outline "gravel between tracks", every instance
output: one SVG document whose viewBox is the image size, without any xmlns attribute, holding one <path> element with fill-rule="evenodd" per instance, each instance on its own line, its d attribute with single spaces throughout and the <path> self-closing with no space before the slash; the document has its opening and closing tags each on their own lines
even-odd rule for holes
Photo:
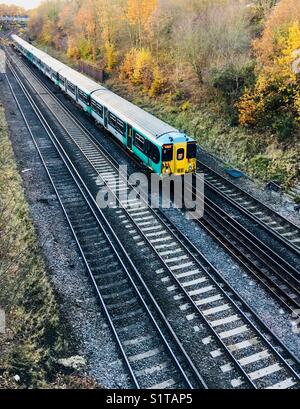
<svg viewBox="0 0 300 409">
<path fill-rule="evenodd" d="M 257 181 L 253 180 L 247 176 L 235 179 L 231 177 L 223 170 L 226 165 L 225 162 L 202 150 L 200 154 L 201 158 L 201 161 L 208 166 L 219 173 L 228 180 L 244 190 L 266 205 L 273 209 L 296 225 L 300 227 L 300 214 L 294 210 L 295 202 L 293 202 L 287 194 L 267 191 L 264 188 L 264 184 Z"/>
</svg>

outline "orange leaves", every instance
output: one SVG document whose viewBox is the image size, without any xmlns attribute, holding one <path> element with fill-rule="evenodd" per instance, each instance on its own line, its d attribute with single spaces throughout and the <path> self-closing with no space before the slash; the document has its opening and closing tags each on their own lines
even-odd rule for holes
<svg viewBox="0 0 300 409">
<path fill-rule="evenodd" d="M 158 0 L 127 0 L 127 9 L 126 18 L 129 24 L 132 35 L 132 43 L 137 47 L 142 48 L 144 36 L 143 34 L 147 31 L 149 21 L 151 16 L 157 8 L 158 4 Z"/>
<path fill-rule="evenodd" d="M 158 1 L 159 0 L 128 0 L 128 5 L 127 15 L 128 21 L 133 25 L 138 24 L 145 25 L 151 15 L 157 7 Z"/>
<path fill-rule="evenodd" d="M 286 117 L 300 118 L 300 88 L 293 62 L 299 57 L 300 47 L 300 2 L 297 0 L 282 0 L 274 9 L 266 23 L 262 36 L 254 42 L 254 47 L 259 63 L 256 83 L 252 90 L 246 90 L 238 105 L 240 123 L 244 125 L 259 125 L 264 123 L 268 126 L 276 122 L 281 117 L 284 123 Z"/>
<path fill-rule="evenodd" d="M 96 30 L 97 24 L 95 12 L 94 7 L 94 1 L 92 0 L 86 0 L 82 5 L 75 19 L 74 23 L 83 29 L 89 37 L 92 37 Z"/>
<path fill-rule="evenodd" d="M 260 63 L 266 65 L 275 58 L 279 56 L 282 48 L 281 39 L 286 36 L 289 26 L 293 23 L 300 20 L 300 0 L 281 0 L 273 10 L 266 22 L 262 36 L 259 40 L 254 41 L 254 49 Z"/>
</svg>

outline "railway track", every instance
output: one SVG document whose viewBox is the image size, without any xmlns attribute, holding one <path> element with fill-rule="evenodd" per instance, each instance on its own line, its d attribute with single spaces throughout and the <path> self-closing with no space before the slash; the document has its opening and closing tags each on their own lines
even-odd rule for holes
<svg viewBox="0 0 300 409">
<path fill-rule="evenodd" d="M 233 257 L 241 263 L 245 270 L 253 276 L 285 307 L 286 307 L 291 314 L 300 308 L 300 279 L 299 270 L 285 260 L 256 236 L 250 232 L 231 216 L 220 207 L 207 197 L 205 197 L 205 212 L 203 218 L 194 221 L 203 227 L 228 250 Z M 195 186 L 190 186 L 190 190 L 197 194 Z"/>
<path fill-rule="evenodd" d="M 124 243 L 132 242 L 136 243 L 134 251 L 130 249 L 132 259 L 137 259 L 137 253 L 150 263 L 152 275 L 148 273 L 148 265 L 144 266 L 144 278 L 151 291 L 157 294 L 162 293 L 172 307 L 181 315 L 180 319 L 188 325 L 193 339 L 201 341 L 201 347 L 208 355 L 211 368 L 215 381 L 220 374 L 214 371 L 217 367 L 222 375 L 225 387 L 252 387 L 257 388 L 280 387 L 284 388 L 299 387 L 299 376 L 287 361 L 291 356 L 270 332 L 267 337 L 254 326 L 249 316 L 257 320 L 253 313 L 238 296 L 220 277 L 216 271 L 210 266 L 212 273 L 199 261 L 200 255 L 196 248 L 192 249 L 178 237 L 179 232 L 155 212 L 145 202 L 144 207 L 139 208 L 138 201 L 133 200 L 128 207 L 118 199 L 120 193 L 130 189 L 125 179 L 120 179 L 117 186 L 117 192 L 113 191 L 117 169 L 105 151 L 99 149 L 82 127 L 58 101 L 54 96 L 45 91 L 45 87 L 24 67 L 19 67 L 39 96 L 44 102 L 63 129 L 65 148 L 69 149 L 68 154 L 94 195 L 98 192 L 100 183 L 114 194 L 120 208 L 114 209 L 110 208 L 105 211 L 105 216 L 114 229 L 124 226 L 123 231 L 119 231 L 120 240 Z M 183 335 L 178 326 L 173 322 L 177 334 Z M 160 298 L 158 302 L 161 308 L 167 308 Z M 174 311 L 168 311 L 173 320 Z M 95 181 L 99 181 L 97 189 Z"/>
<path fill-rule="evenodd" d="M 17 75 L 11 67 L 13 73 L 21 88 L 24 95 L 17 95 L 8 77 L 9 85 L 57 196 L 75 239 L 88 271 L 101 304 L 121 352 L 133 385 L 138 388 L 206 388 L 206 384 L 183 349 L 154 300 L 148 295 L 143 283 L 143 294 L 131 276 L 138 275 L 125 250 L 105 221 L 97 216 L 95 205 L 91 199 L 80 177 L 63 156 L 63 151 L 45 122 L 42 114 L 20 81 Z M 34 121 L 35 115 L 43 125 L 43 129 L 30 126 L 30 122 Z M 34 113 L 25 113 L 23 108 L 29 101 Z M 150 310 L 149 305 L 155 310 L 155 314 Z"/>
<path fill-rule="evenodd" d="M 241 188 L 237 186 L 207 165 L 202 162 L 198 169 L 199 172 L 203 172 L 205 176 L 205 185 L 225 201 L 233 205 L 254 222 L 262 227 L 268 232 L 285 244 L 286 247 L 293 251 L 294 255 L 300 256 L 300 228 L 294 224 Z"/>
</svg>

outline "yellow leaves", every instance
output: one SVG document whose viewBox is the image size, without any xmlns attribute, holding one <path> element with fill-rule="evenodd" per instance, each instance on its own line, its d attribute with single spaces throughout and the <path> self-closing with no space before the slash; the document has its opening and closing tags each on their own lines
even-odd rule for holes
<svg viewBox="0 0 300 409">
<path fill-rule="evenodd" d="M 255 94 L 248 90 L 247 89 L 237 105 L 239 114 L 239 120 L 240 124 L 246 126 L 244 125 L 252 126 L 256 124 L 257 119 L 256 114 L 257 116 L 257 104 L 255 100 Z"/>
<path fill-rule="evenodd" d="M 282 72 L 282 76 L 291 82 L 296 82 L 296 74 L 293 68 L 293 63 L 297 57 L 295 53 L 300 47 L 300 28 L 298 22 L 294 22 L 288 29 L 288 34 L 286 38 L 283 37 L 281 42 L 283 47 L 282 52 L 282 56 L 277 60 Z"/>
<path fill-rule="evenodd" d="M 133 83 L 140 84 L 149 85 L 148 80 L 149 75 L 151 75 L 153 63 L 152 58 L 150 51 L 143 48 L 142 49 L 136 52 L 136 56 L 133 73 L 132 74 L 131 79 Z"/>
<path fill-rule="evenodd" d="M 157 64 L 154 60 L 151 54 L 150 50 L 142 48 L 141 50 L 137 49 L 131 49 L 126 55 L 120 70 L 121 74 L 121 78 L 127 78 L 134 84 L 143 85 L 145 90 L 147 90 L 150 96 L 154 96 L 160 93 L 162 89 L 165 82 L 163 78 L 162 74 Z"/>
<path fill-rule="evenodd" d="M 108 71 L 111 72 L 114 67 L 116 63 L 116 50 L 114 44 L 112 44 L 108 42 L 107 43 L 106 41 L 105 46 L 106 66 Z"/>
<path fill-rule="evenodd" d="M 120 70 L 120 75 L 121 79 L 126 79 L 124 78 L 131 79 L 132 76 L 134 71 L 134 66 L 136 58 L 137 50 L 135 49 L 131 49 L 125 56 L 122 64 Z"/>
<path fill-rule="evenodd" d="M 294 100 L 294 104 L 297 114 L 297 118 L 296 118 L 299 124 L 300 122 L 300 89 L 298 89 L 295 93 Z"/>
<path fill-rule="evenodd" d="M 151 87 L 149 91 L 149 96 L 153 97 L 154 96 L 158 95 L 163 89 L 165 82 L 165 81 L 161 72 L 158 66 L 157 66 L 154 68 L 153 75 L 154 76 L 153 81 Z"/>
<path fill-rule="evenodd" d="M 70 58 L 77 60 L 79 60 L 81 56 L 80 50 L 76 43 L 76 41 L 71 37 L 69 37 L 68 42 L 67 56 Z"/>
</svg>

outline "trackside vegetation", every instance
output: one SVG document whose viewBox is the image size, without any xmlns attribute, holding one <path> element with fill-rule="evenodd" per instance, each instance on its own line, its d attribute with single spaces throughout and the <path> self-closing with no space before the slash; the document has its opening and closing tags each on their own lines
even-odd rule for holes
<svg viewBox="0 0 300 409">
<path fill-rule="evenodd" d="M 41 257 L 37 238 L 23 190 L 21 178 L 18 173 L 9 139 L 5 119 L 4 110 L 1 106 L 0 111 L 0 225 L 0 305 L 6 314 L 6 330 L 4 334 L 0 334 L 0 387 L 46 387 L 53 373 L 53 363 L 58 354 L 62 352 L 64 348 L 63 338 L 60 329 L 60 318 L 54 294 L 45 271 L 45 266 Z M 17 381 L 14 385 L 13 376 L 17 376 Z"/>
<path fill-rule="evenodd" d="M 5 332 L 1 324 L 0 341 L 0 389 L 11 388 L 44 388 L 67 389 L 95 388 L 99 387 L 94 380 L 75 371 L 63 368 L 58 362 L 61 357 L 70 356 L 73 350 L 69 338 L 65 335 L 57 300 L 53 290 L 41 252 L 36 232 L 30 215 L 30 211 L 23 191 L 22 180 L 18 172 L 8 134 L 3 106 L 0 106 L 0 309 L 5 312 L 6 319 Z"/>
</svg>

